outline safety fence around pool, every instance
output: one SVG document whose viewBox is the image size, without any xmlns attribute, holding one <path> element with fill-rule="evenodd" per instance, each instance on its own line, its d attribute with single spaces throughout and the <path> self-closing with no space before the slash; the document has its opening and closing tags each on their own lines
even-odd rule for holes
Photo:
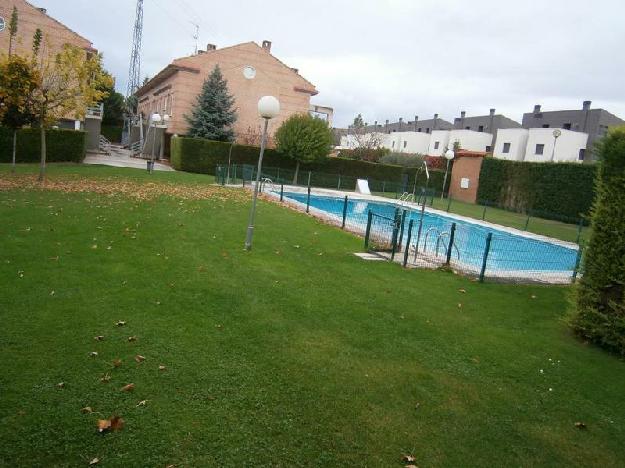
<svg viewBox="0 0 625 468">
<path fill-rule="evenodd" d="M 404 202 L 388 202 L 347 195 L 341 198 L 307 188 L 290 187 L 286 193 L 284 187 L 266 183 L 261 186 L 264 193 L 294 208 L 311 214 L 329 224 L 335 225 L 363 237 L 365 250 L 407 267 L 430 268 L 448 267 L 457 272 L 477 278 L 481 281 L 490 280 L 516 282 L 534 282 L 563 284 L 573 282 L 580 275 L 582 248 L 574 244 L 466 218 L 451 216 L 426 208 L 428 196 L 416 197 L 420 204 Z"/>
</svg>

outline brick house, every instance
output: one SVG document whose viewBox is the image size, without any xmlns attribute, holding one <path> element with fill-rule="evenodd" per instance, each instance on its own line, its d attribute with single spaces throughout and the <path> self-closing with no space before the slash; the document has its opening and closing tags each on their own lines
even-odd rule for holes
<svg viewBox="0 0 625 468">
<path fill-rule="evenodd" d="M 253 41 L 219 49 L 209 43 L 206 51 L 200 51 L 195 55 L 176 59 L 151 79 L 137 91 L 138 110 L 146 120 L 150 114 L 159 113 L 171 115 L 167 130 L 169 136 L 175 134 L 184 135 L 187 131 L 188 125 L 184 115 L 190 115 L 204 81 L 218 64 L 222 73 L 228 84 L 229 91 L 235 98 L 235 107 L 238 117 L 234 127 L 237 142 L 247 144 L 259 144 L 261 119 L 257 115 L 257 102 L 263 95 L 273 95 L 279 99 L 281 106 L 280 115 L 269 123 L 270 137 L 285 119 L 296 113 L 308 113 L 314 107 L 316 112 L 324 108 L 326 113 L 331 113 L 331 108 L 311 106 L 310 99 L 318 93 L 314 85 L 299 74 L 297 69 L 289 67 L 271 54 L 271 42 L 264 40 L 261 47 Z"/>
</svg>

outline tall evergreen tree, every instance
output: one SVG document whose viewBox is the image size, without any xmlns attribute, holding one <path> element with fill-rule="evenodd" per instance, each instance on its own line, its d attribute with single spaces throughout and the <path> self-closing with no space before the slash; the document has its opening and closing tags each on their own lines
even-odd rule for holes
<svg viewBox="0 0 625 468">
<path fill-rule="evenodd" d="M 236 112 L 233 108 L 234 102 L 234 97 L 228 93 L 227 81 L 223 77 L 220 69 L 217 64 L 214 69 L 204 83 L 200 94 L 193 108 L 191 116 L 185 116 L 186 119 L 190 126 L 188 135 L 192 137 L 199 137 L 217 141 L 232 141 L 234 138 L 234 132 L 232 126 L 237 118 Z"/>
</svg>

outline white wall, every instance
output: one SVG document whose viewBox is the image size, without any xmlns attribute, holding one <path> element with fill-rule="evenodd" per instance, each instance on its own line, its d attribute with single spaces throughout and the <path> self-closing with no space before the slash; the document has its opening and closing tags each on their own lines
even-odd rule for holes
<svg viewBox="0 0 625 468">
<path fill-rule="evenodd" d="M 450 131 L 446 130 L 436 130 L 431 133 L 430 141 L 427 153 L 430 156 L 441 156 L 445 152 L 448 147 L 449 139 L 450 135 Z"/>
<path fill-rule="evenodd" d="M 461 149 L 472 151 L 479 151 L 483 152 L 487 150 L 487 146 L 492 145 L 493 135 L 489 133 L 466 130 L 451 130 L 450 132 L 448 146 L 453 149 L 454 144 L 457 140 L 460 145 Z"/>
<path fill-rule="evenodd" d="M 417 153 L 422 154 L 427 154 L 430 141 L 430 134 L 419 132 L 394 132 L 385 136 L 389 137 L 385 142 L 384 147 L 396 152 L 408 153 L 413 154 Z M 393 142 L 395 143 L 393 147 Z"/>
<path fill-rule="evenodd" d="M 527 129 L 519 128 L 512 129 L 498 129 L 497 136 L 493 151 L 493 156 L 498 159 L 502 159 L 518 161 L 523 161 L 525 156 L 529 132 Z M 505 143 L 509 143 L 510 147 L 508 152 L 504 153 L 503 151 Z"/>
<path fill-rule="evenodd" d="M 525 154 L 525 161 L 538 162 L 582 162 L 579 158 L 580 149 L 586 149 L 588 137 L 586 133 L 560 129 L 561 135 L 557 139 L 554 153 L 554 143 L 553 128 L 534 128 L 529 131 Z M 540 144 L 544 145 L 542 155 L 536 154 L 536 146 Z"/>
</svg>

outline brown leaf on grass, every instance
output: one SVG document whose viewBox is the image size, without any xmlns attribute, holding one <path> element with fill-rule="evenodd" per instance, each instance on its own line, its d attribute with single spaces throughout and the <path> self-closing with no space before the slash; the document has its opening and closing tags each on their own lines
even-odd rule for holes
<svg viewBox="0 0 625 468">
<path fill-rule="evenodd" d="M 111 377 L 108 373 L 106 374 L 104 374 L 100 379 L 101 382 L 104 383 L 108 383 L 110 381 Z"/>
<path fill-rule="evenodd" d="M 100 462 L 99 458 L 96 457 L 96 458 L 91 459 L 89 462 L 89 466 L 95 465 L 99 463 Z"/>
<path fill-rule="evenodd" d="M 98 432 L 103 433 L 109 431 L 115 431 L 123 429 L 124 425 L 124 421 L 121 417 L 115 416 L 110 417 L 112 418 L 106 419 L 98 419 L 97 426 Z"/>
<path fill-rule="evenodd" d="M 57 384 L 56 387 L 61 389 L 65 388 L 65 383 L 63 382 L 61 382 Z"/>
<path fill-rule="evenodd" d="M 579 429 L 586 429 L 587 427 L 585 423 L 581 422 L 575 422 L 575 427 Z"/>
<path fill-rule="evenodd" d="M 136 407 L 145 406 L 146 406 L 147 402 L 147 400 L 142 400 L 140 401 L 139 401 L 137 405 L 136 406 Z"/>
<path fill-rule="evenodd" d="M 460 309 L 461 307 L 462 309 L 462 303 L 458 303 L 457 307 Z"/>
<path fill-rule="evenodd" d="M 405 463 L 411 463 L 416 461 L 416 458 L 413 456 L 408 454 L 404 454 L 406 455 L 403 455 L 401 460 Z"/>
<path fill-rule="evenodd" d="M 140 363 L 146 360 L 145 356 L 140 355 L 136 355 L 135 358 L 134 358 L 137 363 Z"/>
<path fill-rule="evenodd" d="M 419 468 L 416 465 L 412 464 L 408 465 L 407 465 L 403 468 Z"/>
<path fill-rule="evenodd" d="M 163 371 L 166 370 L 166 366 L 162 365 L 159 365 L 158 367 L 159 371 Z"/>
<path fill-rule="evenodd" d="M 466 293 L 466 290 L 462 288 L 457 291 L 461 293 Z"/>
<path fill-rule="evenodd" d="M 90 353 L 90 357 L 94 358 L 98 356 L 98 352 L 94 351 Z"/>
<path fill-rule="evenodd" d="M 133 342 L 137 340 L 137 336 L 132 336 L 128 337 L 128 342 Z"/>
<path fill-rule="evenodd" d="M 126 325 L 126 321 L 121 321 L 121 320 L 117 322 L 116 325 L 118 326 L 122 326 Z"/>
<path fill-rule="evenodd" d="M 113 366 L 116 368 L 120 367 L 122 364 L 122 360 L 120 359 L 115 359 L 113 362 Z"/>
<path fill-rule="evenodd" d="M 83 414 L 89 414 L 93 412 L 92 408 L 88 406 L 81 408 L 80 411 Z"/>
<path fill-rule="evenodd" d="M 131 392 L 133 391 L 135 387 L 134 383 L 131 383 L 124 386 L 119 390 L 122 391 L 127 392 Z"/>
<path fill-rule="evenodd" d="M 533 295 L 529 296 L 532 298 L 530 299 L 536 299 L 536 295 L 531 294 Z"/>
<path fill-rule="evenodd" d="M 104 336 L 100 335 L 99 336 L 95 336 L 94 339 L 94 340 L 98 341 L 102 341 L 104 340 Z"/>
</svg>

